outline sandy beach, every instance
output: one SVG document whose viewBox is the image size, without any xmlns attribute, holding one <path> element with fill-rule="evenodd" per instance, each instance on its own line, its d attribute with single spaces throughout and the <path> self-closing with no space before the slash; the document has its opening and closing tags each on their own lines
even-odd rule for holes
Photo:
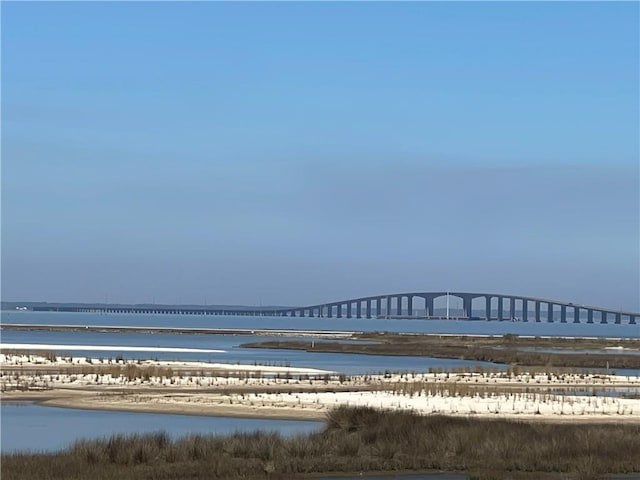
<svg viewBox="0 0 640 480">
<path fill-rule="evenodd" d="M 426 415 L 439 414 L 457 416 L 507 418 L 526 420 L 593 422 L 640 422 L 640 398 L 623 398 L 617 396 L 558 394 L 552 392 L 561 388 L 593 391 L 623 389 L 640 390 L 640 377 L 608 375 L 499 373 L 439 373 L 339 376 L 327 371 L 307 368 L 192 362 L 134 361 L 112 361 L 75 357 L 48 359 L 38 355 L 0 354 L 2 401 L 30 401 L 57 407 L 203 415 L 303 419 L 321 418 L 335 406 L 367 406 L 382 409 L 409 410 Z"/>
<path fill-rule="evenodd" d="M 225 353 L 225 350 L 213 349 L 185 348 L 179 347 L 156 347 L 134 346 L 119 346 L 97 345 L 71 345 L 49 344 L 24 344 L 0 343 L 0 350 L 52 351 L 57 351 L 61 350 L 68 351 L 98 351 L 111 352 L 115 351 L 126 352 L 146 352 L 191 353 Z"/>
</svg>

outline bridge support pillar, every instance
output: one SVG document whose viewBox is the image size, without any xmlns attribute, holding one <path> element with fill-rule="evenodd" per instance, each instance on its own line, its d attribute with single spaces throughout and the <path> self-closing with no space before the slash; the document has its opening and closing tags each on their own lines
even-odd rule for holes
<svg viewBox="0 0 640 480">
<path fill-rule="evenodd" d="M 491 308 L 491 303 L 492 297 L 488 295 L 486 296 L 485 297 L 485 314 L 486 320 L 491 320 L 492 315 Z"/>
<path fill-rule="evenodd" d="M 337 318 L 342 318 L 342 304 L 337 304 L 336 307 L 337 312 L 336 313 Z"/>
<path fill-rule="evenodd" d="M 524 322 L 528 322 L 528 300 L 524 299 L 522 299 L 522 319 Z"/>
<path fill-rule="evenodd" d="M 601 311 L 601 324 L 607 324 L 607 316 L 608 318 L 607 312 L 603 311 Z"/>
<path fill-rule="evenodd" d="M 434 297 L 429 296 L 425 298 L 426 317 L 427 316 L 433 316 L 435 315 L 434 308 Z"/>
<path fill-rule="evenodd" d="M 372 317 L 372 300 L 370 299 L 369 298 L 366 302 L 366 318 L 371 319 Z"/>
<path fill-rule="evenodd" d="M 547 321 L 548 323 L 552 323 L 554 320 L 554 306 L 552 303 L 548 303 L 547 306 Z"/>
<path fill-rule="evenodd" d="M 516 312 L 515 299 L 512 297 L 511 296 L 509 300 L 510 302 L 510 320 L 514 320 L 516 316 Z"/>
<path fill-rule="evenodd" d="M 347 308 L 346 313 L 346 318 L 352 318 L 352 303 L 350 302 L 349 301 L 346 305 Z"/>
<path fill-rule="evenodd" d="M 472 314 L 472 298 L 468 296 L 464 296 L 463 299 L 463 316 L 465 316 L 470 319 L 473 315 Z"/>
<path fill-rule="evenodd" d="M 629 322 L 630 324 L 635 325 L 636 323 L 636 316 L 634 315 L 630 315 Z"/>
<path fill-rule="evenodd" d="M 385 316 L 388 317 L 392 315 L 393 314 L 392 309 L 392 298 L 391 296 L 387 296 L 386 298 L 385 311 Z"/>
<path fill-rule="evenodd" d="M 408 295 L 407 298 L 407 315 L 410 317 L 414 316 L 413 315 L 413 297 L 412 295 Z"/>
<path fill-rule="evenodd" d="M 403 296 L 400 296 L 400 295 L 396 297 L 396 314 L 397 316 L 401 316 L 402 314 L 402 300 Z"/>
<path fill-rule="evenodd" d="M 617 312 L 616 311 L 615 318 L 615 324 L 621 324 L 621 313 Z"/>
<path fill-rule="evenodd" d="M 376 300 L 376 316 L 379 317 L 382 315 L 382 298 L 378 297 Z"/>
<path fill-rule="evenodd" d="M 499 321 L 502 321 L 503 319 L 503 298 L 504 297 L 500 296 L 498 298 L 498 306 L 497 317 Z"/>
<path fill-rule="evenodd" d="M 567 322 L 566 317 L 566 307 L 565 305 L 561 305 L 561 323 L 565 323 Z"/>
<path fill-rule="evenodd" d="M 541 322 L 541 303 L 540 301 L 536 301 L 535 304 L 535 322 L 537 323 Z"/>
<path fill-rule="evenodd" d="M 587 312 L 587 323 L 592 324 L 593 324 L 593 315 L 594 311 L 592 309 L 588 309 Z"/>
<path fill-rule="evenodd" d="M 362 301 L 360 300 L 358 300 L 356 304 L 356 318 L 360 319 L 361 317 L 362 319 Z"/>
<path fill-rule="evenodd" d="M 580 323 L 580 307 L 578 306 L 574 306 L 574 317 L 573 324 Z"/>
</svg>

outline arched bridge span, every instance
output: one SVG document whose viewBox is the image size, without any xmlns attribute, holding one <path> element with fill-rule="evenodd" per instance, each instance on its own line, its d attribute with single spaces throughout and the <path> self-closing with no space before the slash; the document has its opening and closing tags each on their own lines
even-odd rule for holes
<svg viewBox="0 0 640 480">
<path fill-rule="evenodd" d="M 462 292 L 408 292 L 365 297 L 296 308 L 276 310 L 272 313 L 279 316 L 354 318 L 409 318 L 440 319 L 445 318 L 525 321 L 542 322 L 607 323 L 611 320 L 619 325 L 624 320 L 635 325 L 640 313 L 631 312 L 541 298 L 501 294 Z M 442 297 L 448 298 L 446 307 L 435 308 L 435 300 Z"/>
</svg>

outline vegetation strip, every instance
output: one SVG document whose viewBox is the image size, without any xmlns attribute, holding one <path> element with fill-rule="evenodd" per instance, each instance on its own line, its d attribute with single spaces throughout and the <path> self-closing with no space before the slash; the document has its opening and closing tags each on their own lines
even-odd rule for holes
<svg viewBox="0 0 640 480">
<path fill-rule="evenodd" d="M 640 425 L 589 425 L 526 423 L 502 420 L 483 420 L 418 415 L 408 412 L 383 412 L 368 408 L 339 407 L 327 415 L 324 428 L 321 432 L 288 437 L 268 432 L 240 433 L 224 436 L 194 435 L 172 441 L 166 433 L 112 437 L 108 439 L 82 440 L 60 452 L 51 454 L 21 453 L 2 455 L 1 470 L 2 478 L 11 480 L 34 479 L 130 479 L 137 478 L 170 479 L 251 479 L 274 478 L 291 479 L 303 476 L 341 472 L 415 471 L 458 471 L 471 473 L 475 478 L 555 478 L 596 479 L 605 474 L 640 472 Z"/>
<path fill-rule="evenodd" d="M 640 369 L 640 341 L 636 339 L 581 339 L 521 337 L 510 335 L 499 337 L 479 337 L 393 334 L 383 333 L 367 333 L 352 337 L 363 342 L 346 343 L 338 341 L 272 341 L 241 344 L 242 348 L 257 348 L 302 350 L 311 352 L 406 356 L 422 356 L 436 358 L 458 359 L 531 366 L 594 368 L 604 369 L 611 368 Z M 612 353 L 580 353 L 580 350 L 603 350 L 612 349 Z M 566 351 L 561 353 L 537 351 L 531 349 L 554 349 Z M 624 354 L 625 350 L 635 354 Z"/>
</svg>

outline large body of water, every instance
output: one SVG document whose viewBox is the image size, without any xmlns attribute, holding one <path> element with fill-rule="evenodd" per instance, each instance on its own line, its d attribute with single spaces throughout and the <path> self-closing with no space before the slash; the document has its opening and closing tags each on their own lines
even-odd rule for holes
<svg viewBox="0 0 640 480">
<path fill-rule="evenodd" d="M 613 337 L 627 338 L 640 337 L 640 325 L 622 324 L 618 325 L 611 323 L 606 324 L 527 322 L 494 321 L 393 319 L 304 318 L 296 317 L 168 315 L 78 313 L 16 311 L 2 311 L 2 323 L 45 324 L 166 327 L 181 328 L 226 328 L 361 331 L 384 331 L 445 334 L 498 335 L 510 334 L 544 336 L 593 337 Z"/>
<path fill-rule="evenodd" d="M 480 366 L 505 367 L 485 362 L 413 357 L 318 353 L 283 350 L 247 349 L 239 346 L 243 343 L 271 340 L 275 338 L 249 335 L 164 334 L 73 331 L 15 331 L 1 332 L 1 342 L 6 343 L 114 346 L 113 351 L 59 351 L 74 356 L 143 358 L 308 367 L 352 374 L 391 371 L 420 371 Z M 550 323 L 444 320 L 301 318 L 266 317 L 149 315 L 2 311 L 2 323 L 98 326 L 135 326 L 142 327 L 279 329 L 283 330 L 388 331 L 443 334 L 502 335 L 506 334 L 544 336 L 640 338 L 640 325 Z M 75 410 L 28 405 L 1 405 L 2 421 L 2 452 L 24 449 L 53 450 L 61 448 L 78 438 L 110 435 L 114 433 L 149 432 L 164 430 L 174 437 L 191 433 L 226 433 L 239 429 L 275 429 L 286 434 L 320 428 L 318 422 L 307 422 L 183 416 L 176 415 Z M 206 352 L 119 352 L 116 346 L 173 347 L 224 351 L 220 353 Z M 636 376 L 640 371 L 621 371 Z M 303 338 L 293 334 L 285 338 L 298 339 Z"/>
</svg>

